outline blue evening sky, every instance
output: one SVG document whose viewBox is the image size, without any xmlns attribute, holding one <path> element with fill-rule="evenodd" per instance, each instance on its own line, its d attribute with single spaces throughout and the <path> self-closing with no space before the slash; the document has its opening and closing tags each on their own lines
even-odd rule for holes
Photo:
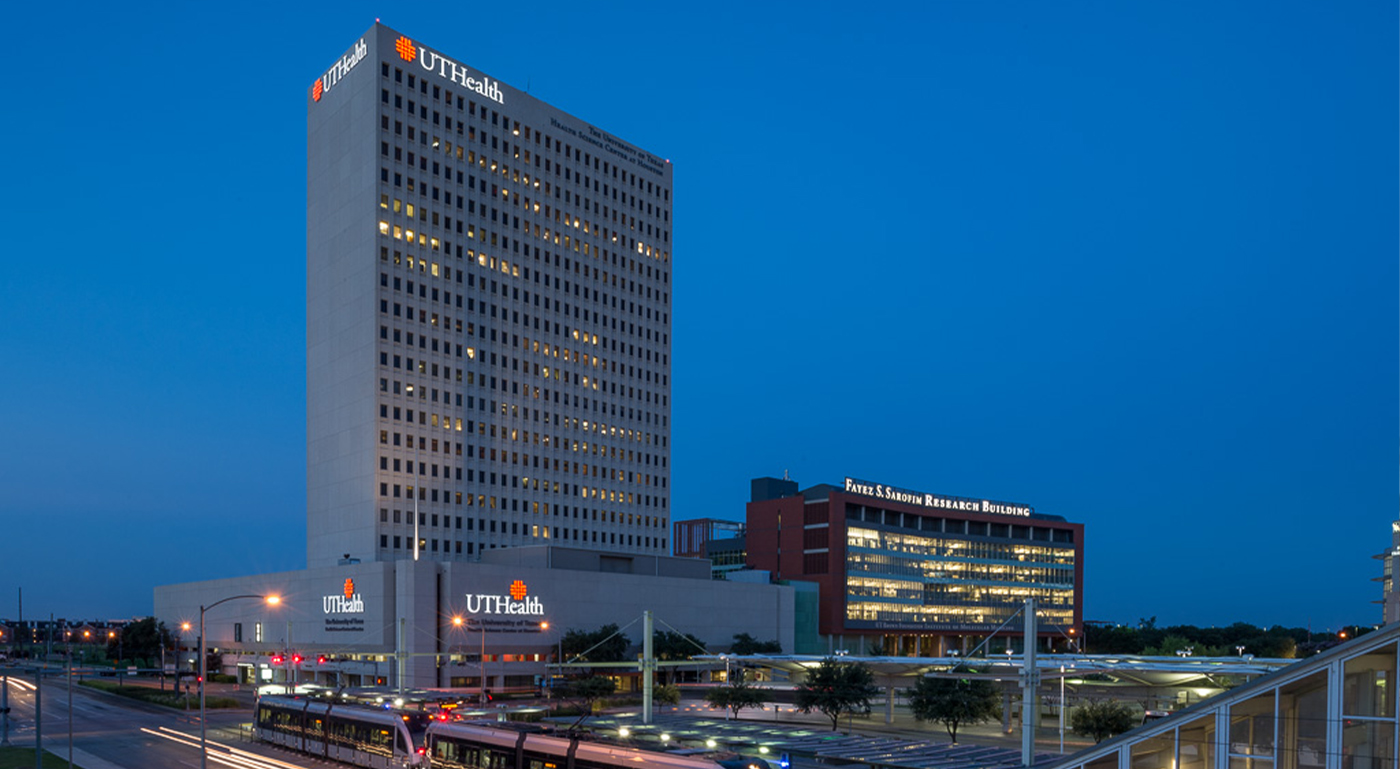
<svg viewBox="0 0 1400 769">
<path fill-rule="evenodd" d="M 804 486 L 854 476 L 924 491 L 1027 503 L 1086 525 L 1086 618 L 1332 626 L 1378 621 L 1379 561 L 1397 512 L 1397 15 L 1395 2 L 537 3 L 25 3 L 12 8 L 5 60 L 5 271 L 1 282 L 0 617 L 13 617 L 22 585 L 25 615 L 112 618 L 150 613 L 153 585 L 300 568 L 305 562 L 305 91 L 376 19 L 675 163 L 673 518 L 742 518 L 750 478 L 787 472 Z"/>
</svg>

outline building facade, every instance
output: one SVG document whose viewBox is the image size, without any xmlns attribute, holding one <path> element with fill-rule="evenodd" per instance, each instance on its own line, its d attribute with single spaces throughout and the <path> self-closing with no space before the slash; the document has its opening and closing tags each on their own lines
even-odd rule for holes
<svg viewBox="0 0 1400 769">
<path fill-rule="evenodd" d="M 795 484 L 754 484 L 755 496 L 746 509 L 747 562 L 750 568 L 769 571 L 779 579 L 816 581 L 820 586 L 819 631 L 831 645 L 865 653 L 878 648 L 891 655 L 940 656 L 958 647 L 964 652 L 971 638 L 991 634 L 1014 616 L 1028 598 L 1035 598 L 1040 637 L 1055 648 L 1068 648 L 1082 634 L 1083 526 L 1024 505 L 923 493 L 847 478 L 842 486 L 820 485 L 798 492 Z M 1011 637 L 1021 630 L 1016 622 L 999 632 Z"/>
<path fill-rule="evenodd" d="M 738 632 L 780 641 L 784 649 L 794 648 L 795 589 L 777 585 L 712 581 L 706 562 L 665 556 L 609 553 L 550 545 L 490 550 L 477 562 L 378 561 L 158 587 L 154 599 L 156 616 L 172 629 L 182 628 L 181 648 L 198 649 L 199 609 L 231 596 L 280 596 L 276 606 L 251 598 L 225 603 L 205 613 L 205 647 L 222 660 L 222 670 L 248 682 L 295 682 L 352 687 L 377 685 L 478 690 L 483 685 L 494 692 L 532 690 L 538 678 L 556 672 L 561 638 L 571 630 L 588 632 L 616 623 L 639 651 L 643 612 L 652 611 L 658 630 L 671 628 L 700 637 L 711 649 L 726 650 Z"/>
<path fill-rule="evenodd" d="M 669 553 L 671 247 L 671 163 L 377 23 L 307 89 L 307 235 L 308 565 L 314 569 L 347 560 L 472 560 L 495 548 L 547 544 L 639 554 Z"/>
</svg>

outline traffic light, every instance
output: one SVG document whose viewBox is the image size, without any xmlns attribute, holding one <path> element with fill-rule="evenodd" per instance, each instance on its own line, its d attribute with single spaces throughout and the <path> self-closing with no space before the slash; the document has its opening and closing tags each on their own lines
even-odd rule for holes
<svg viewBox="0 0 1400 769">
<path fill-rule="evenodd" d="M 270 662 L 274 665 L 282 665 L 284 662 L 284 657 L 281 655 L 273 655 Z"/>
<path fill-rule="evenodd" d="M 300 665 L 303 660 L 302 656 L 299 654 L 293 654 L 292 660 L 294 665 Z"/>
<path fill-rule="evenodd" d="M 317 664 L 325 664 L 327 661 L 327 657 L 324 655 L 318 655 L 317 660 Z"/>
</svg>

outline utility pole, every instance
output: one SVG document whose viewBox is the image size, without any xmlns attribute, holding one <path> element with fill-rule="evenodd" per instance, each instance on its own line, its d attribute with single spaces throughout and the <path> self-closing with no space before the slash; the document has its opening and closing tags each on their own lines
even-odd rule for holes
<svg viewBox="0 0 1400 769">
<path fill-rule="evenodd" d="M 1034 762 L 1035 737 L 1039 714 L 1038 699 L 1039 673 L 1036 661 L 1036 631 L 1035 598 L 1028 598 L 1025 603 L 1024 612 L 1024 645 L 1022 679 L 1022 765 L 1030 768 Z"/>
<path fill-rule="evenodd" d="M 655 664 L 653 642 L 653 616 L 651 611 L 647 609 L 644 613 L 643 648 L 642 672 L 643 676 L 643 724 L 650 725 L 653 720 L 653 693 Z"/>
<path fill-rule="evenodd" d="M 404 646 L 405 618 L 400 618 L 397 629 L 396 638 L 396 673 L 398 694 L 401 698 L 405 689 L 404 682 L 406 671 L 406 659 L 404 655 Z"/>
<path fill-rule="evenodd" d="M 36 744 L 35 753 L 36 769 L 42 769 L 43 750 L 42 745 L 42 696 L 43 668 L 37 666 L 35 676 L 35 734 Z"/>
<path fill-rule="evenodd" d="M 0 747 L 11 747 L 8 736 L 9 724 L 8 683 L 8 675 L 4 673 L 0 673 Z"/>
<path fill-rule="evenodd" d="M 73 761 L 73 720 L 72 683 L 73 674 L 72 667 L 72 647 L 71 634 L 66 631 L 66 621 L 65 623 L 66 653 L 66 662 L 68 726 L 68 761 L 70 769 L 74 766 Z"/>
</svg>

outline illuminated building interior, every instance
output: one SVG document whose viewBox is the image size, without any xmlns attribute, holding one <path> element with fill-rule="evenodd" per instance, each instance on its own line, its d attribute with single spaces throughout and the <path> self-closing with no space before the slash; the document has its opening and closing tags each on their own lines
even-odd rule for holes
<svg viewBox="0 0 1400 769">
<path fill-rule="evenodd" d="M 1010 618 L 1025 598 L 1036 598 L 1039 621 L 1066 627 L 1073 623 L 1075 553 L 1073 546 L 983 541 L 889 531 L 848 522 L 846 557 L 847 587 L 847 620 L 860 622 L 901 623 L 916 627 L 924 625 L 984 625 L 995 627 Z"/>
<path fill-rule="evenodd" d="M 745 542 L 748 568 L 772 573 L 777 579 L 816 582 L 819 588 L 818 628 L 831 650 L 903 656 L 935 655 L 974 647 L 989 635 L 1003 636 L 997 647 L 1018 643 L 1019 622 L 1010 622 L 1034 598 L 1041 642 L 1051 649 L 1068 649 L 1076 643 L 1082 620 L 1083 526 L 1056 515 L 1038 513 L 1029 505 L 921 492 L 847 478 L 842 486 L 822 484 L 799 491 L 794 480 L 754 479 L 747 514 Z"/>
</svg>

